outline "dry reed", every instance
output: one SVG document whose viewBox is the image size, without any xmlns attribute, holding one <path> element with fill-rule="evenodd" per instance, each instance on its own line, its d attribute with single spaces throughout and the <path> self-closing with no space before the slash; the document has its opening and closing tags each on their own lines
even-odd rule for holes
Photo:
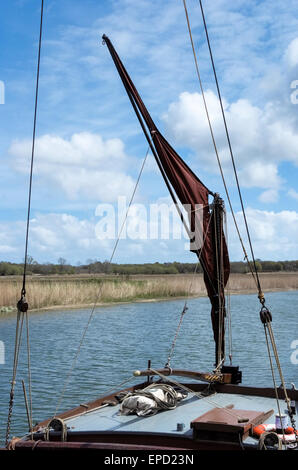
<svg viewBox="0 0 298 470">
<path fill-rule="evenodd" d="M 189 296 L 205 296 L 206 292 L 202 275 L 163 275 L 159 276 L 132 276 L 128 278 L 116 277 L 112 278 L 96 277 L 91 276 L 83 278 L 74 277 L 34 278 L 28 279 L 27 288 L 27 298 L 31 310 L 62 306 L 79 306 L 91 304 L 95 302 L 102 303 L 160 299 Z M 269 273 L 260 275 L 263 291 L 288 290 L 298 290 L 298 273 Z M 21 280 L 16 278 L 11 279 L 7 277 L 0 280 L 0 308 L 2 312 L 14 308 L 20 296 L 21 286 Z M 254 280 L 249 275 L 231 274 L 229 284 L 230 293 L 247 293 L 256 291 Z"/>
</svg>

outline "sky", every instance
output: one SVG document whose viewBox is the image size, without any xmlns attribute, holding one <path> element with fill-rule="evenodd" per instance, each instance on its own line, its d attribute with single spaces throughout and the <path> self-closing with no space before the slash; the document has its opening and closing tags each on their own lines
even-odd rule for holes
<svg viewBox="0 0 298 470">
<path fill-rule="evenodd" d="M 220 176 L 197 78 L 182 0 L 45 0 L 40 72 L 40 79 L 28 252 L 36 261 L 55 263 L 61 257 L 73 264 L 82 264 L 89 260 L 109 261 L 129 201 L 133 192 L 148 146 L 108 51 L 101 38 L 104 33 L 110 38 L 159 129 L 206 186 L 226 197 Z M 284 1 L 204 0 L 205 14 L 230 136 L 256 259 L 289 260 L 298 258 L 298 5 L 294 0 Z M 0 164 L 2 179 L 0 190 L 0 261 L 23 262 L 24 254 L 30 161 L 31 153 L 41 0 L 2 0 L 0 20 Z M 124 230 L 113 259 L 117 263 L 169 262 L 195 262 L 195 255 L 189 252 L 186 235 L 179 232 L 179 220 L 171 213 L 152 220 L 152 209 L 170 207 L 171 200 L 153 157 L 149 152 Z M 243 239 L 247 243 L 242 215 L 206 43 L 198 0 L 186 0 L 203 84 L 216 142 L 232 201 Z M 243 260 L 243 255 L 227 203 L 227 235 L 231 261 Z"/>
</svg>

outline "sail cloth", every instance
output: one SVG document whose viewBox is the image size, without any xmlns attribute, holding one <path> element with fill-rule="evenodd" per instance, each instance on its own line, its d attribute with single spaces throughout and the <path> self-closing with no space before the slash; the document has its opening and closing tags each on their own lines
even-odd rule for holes
<svg viewBox="0 0 298 470">
<path fill-rule="evenodd" d="M 204 280 L 212 306 L 211 314 L 214 337 L 217 347 L 217 364 L 219 359 L 224 357 L 224 321 L 220 321 L 225 317 L 224 306 L 224 288 L 228 280 L 230 269 L 228 253 L 223 230 L 221 211 L 210 210 L 208 195 L 214 195 L 199 179 L 171 146 L 157 128 L 143 102 L 112 44 L 108 37 L 103 34 L 103 40 L 107 46 L 123 83 L 132 105 L 136 113 L 146 137 L 172 197 L 174 202 L 177 203 L 173 190 L 181 203 L 187 211 L 190 224 L 188 232 L 191 239 L 190 250 L 196 253 L 201 263 L 204 274 Z M 214 202 L 220 199 L 215 196 Z"/>
</svg>

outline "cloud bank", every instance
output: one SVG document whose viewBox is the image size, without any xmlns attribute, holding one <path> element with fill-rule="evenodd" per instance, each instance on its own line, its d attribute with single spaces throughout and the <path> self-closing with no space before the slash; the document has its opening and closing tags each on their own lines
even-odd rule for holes
<svg viewBox="0 0 298 470">
<path fill-rule="evenodd" d="M 118 138 L 105 140 L 98 134 L 83 132 L 72 135 L 69 140 L 53 135 L 45 135 L 36 139 L 35 154 L 35 165 L 34 169 L 35 177 L 41 179 L 54 190 L 61 190 L 65 197 L 70 200 L 76 200 L 80 198 L 85 200 L 114 202 L 119 195 L 129 196 L 133 192 L 134 182 L 128 172 L 131 162 L 124 150 L 124 143 Z M 13 142 L 9 150 L 16 172 L 29 172 L 28 168 L 31 143 L 28 139 Z"/>
</svg>

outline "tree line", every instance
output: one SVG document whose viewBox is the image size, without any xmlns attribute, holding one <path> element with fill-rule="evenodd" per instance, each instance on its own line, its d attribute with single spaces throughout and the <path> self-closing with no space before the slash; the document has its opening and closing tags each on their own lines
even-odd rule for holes
<svg viewBox="0 0 298 470">
<path fill-rule="evenodd" d="M 39 263 L 29 256 L 27 260 L 27 273 L 37 275 L 82 274 L 104 274 L 123 275 L 178 274 L 191 274 L 196 270 L 197 273 L 202 273 L 202 269 L 199 264 L 196 268 L 196 263 L 169 262 L 163 263 L 125 264 L 110 263 L 107 261 L 87 260 L 84 265 L 79 262 L 75 265 L 70 264 L 63 258 L 59 258 L 56 263 Z M 270 261 L 256 260 L 256 267 L 259 272 L 293 272 L 298 271 L 298 260 L 290 261 Z M 3 261 L 0 264 L 0 276 L 19 275 L 23 275 L 24 263 L 14 263 Z M 244 274 L 249 272 L 247 262 L 231 262 L 231 273 L 240 273 Z"/>
</svg>

